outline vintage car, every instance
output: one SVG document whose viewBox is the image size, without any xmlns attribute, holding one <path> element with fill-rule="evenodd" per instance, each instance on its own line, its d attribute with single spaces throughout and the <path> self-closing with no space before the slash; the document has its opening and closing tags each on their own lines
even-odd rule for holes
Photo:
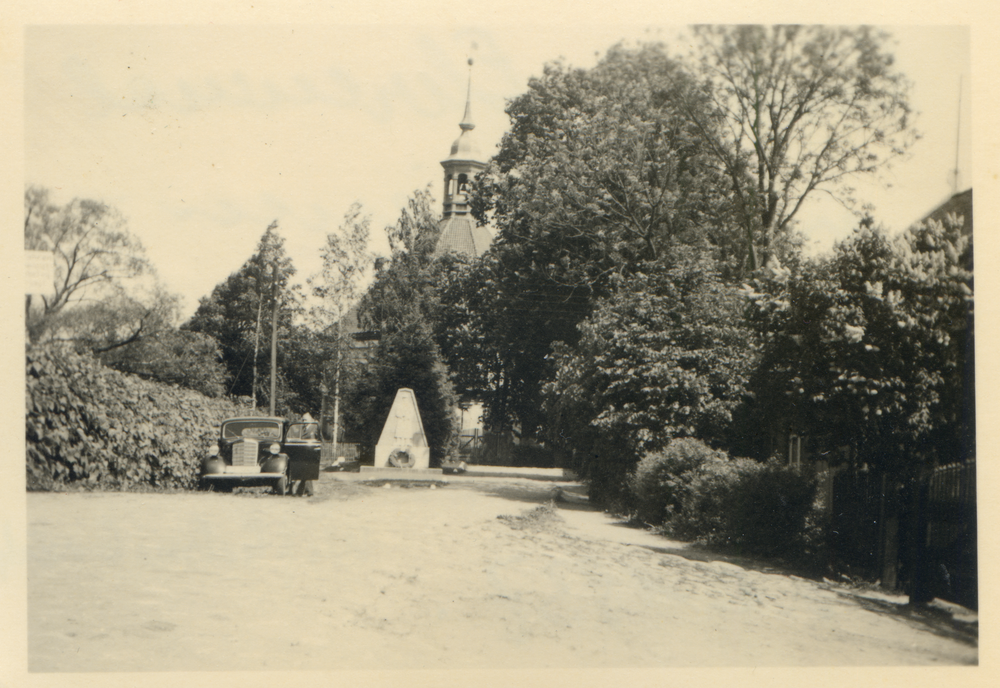
<svg viewBox="0 0 1000 688">
<path fill-rule="evenodd" d="M 300 493 L 312 493 L 311 482 L 318 479 L 321 449 L 318 423 L 310 421 L 288 423 L 281 417 L 234 417 L 221 422 L 218 442 L 209 448 L 208 455 L 202 462 L 201 477 L 203 486 L 220 491 L 227 491 L 238 485 L 272 484 L 274 493 L 281 495 L 286 494 L 297 488 Z"/>
</svg>

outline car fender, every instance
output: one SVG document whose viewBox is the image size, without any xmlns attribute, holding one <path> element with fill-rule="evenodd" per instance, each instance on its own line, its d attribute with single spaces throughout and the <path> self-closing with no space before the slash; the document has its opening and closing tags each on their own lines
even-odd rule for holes
<svg viewBox="0 0 1000 688">
<path fill-rule="evenodd" d="M 261 472 L 266 473 L 283 473 L 287 472 L 288 458 L 286 454 L 280 453 L 265 460 L 261 468 Z"/>
<path fill-rule="evenodd" d="M 201 474 L 206 475 L 221 474 L 225 472 L 225 464 L 219 457 L 208 457 L 203 459 L 201 465 Z"/>
</svg>

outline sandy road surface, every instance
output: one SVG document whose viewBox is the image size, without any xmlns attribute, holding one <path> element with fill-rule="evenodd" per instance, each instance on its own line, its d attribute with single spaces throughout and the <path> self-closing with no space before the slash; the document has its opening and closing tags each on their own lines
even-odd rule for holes
<svg viewBox="0 0 1000 688">
<path fill-rule="evenodd" d="M 568 503 L 542 519 L 527 518 L 553 487 L 545 483 L 453 480 L 447 487 L 383 488 L 325 478 L 313 499 L 214 494 L 28 494 L 28 659 L 31 672 L 517 668 L 923 665 L 976 664 L 978 653 L 975 627 L 935 613 L 907 609 L 904 598 L 859 594 L 849 589 L 714 561 L 700 561 L 638 545 L 671 544 L 649 534 L 617 527 L 604 515 Z"/>
</svg>

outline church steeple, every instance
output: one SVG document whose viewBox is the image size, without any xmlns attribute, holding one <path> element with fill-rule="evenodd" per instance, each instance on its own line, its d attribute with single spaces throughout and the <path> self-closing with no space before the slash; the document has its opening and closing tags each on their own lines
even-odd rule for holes
<svg viewBox="0 0 1000 688">
<path fill-rule="evenodd" d="M 467 86 L 467 98 L 463 118 L 459 125 L 463 131 L 470 131 L 476 127 L 472 120 L 471 111 L 471 69 L 473 62 L 471 57 L 468 62 L 469 66 L 469 70 Z"/>
<path fill-rule="evenodd" d="M 492 238 L 490 231 L 477 225 L 470 212 L 468 188 L 476 174 L 485 169 L 486 164 L 472 134 L 475 127 L 471 113 L 471 69 L 473 62 L 469 59 L 469 77 L 464 115 L 459 125 L 461 133 L 451 147 L 450 156 L 441 162 L 444 169 L 444 205 L 439 237 L 435 250 L 436 256 L 452 253 L 464 254 L 477 259 L 489 248 Z"/>
<path fill-rule="evenodd" d="M 459 126 L 462 131 L 451 147 L 449 156 L 441 162 L 445 172 L 444 183 L 444 218 L 469 214 L 467 186 L 475 175 L 487 166 L 472 134 L 475 127 L 471 113 L 471 69 L 473 62 L 470 57 L 466 102 L 464 114 Z"/>
</svg>

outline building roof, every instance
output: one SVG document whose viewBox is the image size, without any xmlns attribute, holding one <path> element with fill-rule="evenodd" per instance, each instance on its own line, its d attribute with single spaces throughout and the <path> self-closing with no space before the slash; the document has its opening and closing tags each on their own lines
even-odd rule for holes
<svg viewBox="0 0 1000 688">
<path fill-rule="evenodd" d="M 468 215 L 456 215 L 442 220 L 439 238 L 434 252 L 434 256 L 440 256 L 450 252 L 459 253 L 476 258 L 481 256 L 489 247 L 492 241 L 492 233 L 484 227 L 476 225 L 475 220 Z"/>
<path fill-rule="evenodd" d="M 482 157 L 481 151 L 473 135 L 471 127 L 467 129 L 463 127 L 463 130 L 459 136 L 453 143 L 450 149 L 450 155 L 441 163 L 444 164 L 451 162 L 476 162 L 485 167 L 485 163 L 481 163 Z"/>
<path fill-rule="evenodd" d="M 970 188 L 964 191 L 954 194 L 922 218 L 919 223 L 925 222 L 929 220 L 942 221 L 949 215 L 953 215 L 965 218 L 962 230 L 964 234 L 971 235 L 973 230 L 972 189 Z"/>
</svg>

